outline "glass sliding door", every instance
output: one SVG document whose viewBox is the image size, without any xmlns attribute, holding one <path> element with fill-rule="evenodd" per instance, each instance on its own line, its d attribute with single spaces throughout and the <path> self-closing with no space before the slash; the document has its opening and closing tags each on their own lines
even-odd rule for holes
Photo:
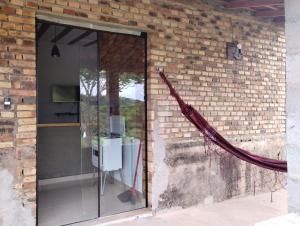
<svg viewBox="0 0 300 226">
<path fill-rule="evenodd" d="M 146 206 L 145 153 L 146 144 L 145 143 L 145 79 L 145 39 L 140 37 L 113 33 L 99 32 L 99 58 L 100 62 L 99 95 L 99 127 L 101 156 L 100 177 L 100 216 L 105 216 L 141 208 Z"/>
<path fill-rule="evenodd" d="M 47 226 L 63 225 L 79 222 L 146 207 L 146 126 L 145 77 L 145 38 L 136 36 L 97 31 L 41 21 L 37 21 L 37 116 L 38 120 L 37 139 L 38 225 Z"/>
<path fill-rule="evenodd" d="M 80 186 L 78 186 L 81 190 L 81 220 L 96 218 L 99 216 L 99 194 L 99 183 L 98 179 L 99 159 L 98 148 L 99 144 L 98 133 L 98 82 L 99 75 L 98 70 L 98 59 L 97 36 L 97 32 L 85 31 L 82 34 L 82 39 L 78 41 L 79 55 L 80 58 L 79 63 L 79 73 L 80 95 L 80 119 L 81 141 L 81 160 L 80 164 L 82 177 L 80 181 Z"/>
<path fill-rule="evenodd" d="M 98 32 L 40 21 L 37 24 L 37 85 L 38 107 L 37 149 L 38 202 L 38 225 L 47 226 L 63 225 L 99 217 L 98 194 L 98 167 L 93 164 L 95 160 L 92 154 L 92 147 L 97 140 L 97 112 L 98 52 L 97 45 L 88 45 L 97 39 Z"/>
</svg>

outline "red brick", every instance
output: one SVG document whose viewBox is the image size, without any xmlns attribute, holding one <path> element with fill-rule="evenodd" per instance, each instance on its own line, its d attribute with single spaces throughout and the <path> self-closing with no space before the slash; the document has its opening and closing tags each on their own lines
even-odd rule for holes
<svg viewBox="0 0 300 226">
<path fill-rule="evenodd" d="M 22 90 L 14 89 L 10 89 L 9 91 L 10 95 L 23 96 L 36 96 L 36 91 L 34 90 Z"/>
<path fill-rule="evenodd" d="M 69 9 L 65 9 L 67 8 L 63 9 L 63 13 L 66 14 L 75 16 L 76 15 L 76 11 Z"/>
<path fill-rule="evenodd" d="M 27 7 L 36 8 L 38 8 L 38 4 L 34 1 L 27 1 L 26 4 Z"/>
<path fill-rule="evenodd" d="M 0 12 L 2 12 L 4 14 L 15 14 L 16 13 L 16 9 L 13 7 L 8 6 L 4 6 L 2 7 Z"/>
</svg>

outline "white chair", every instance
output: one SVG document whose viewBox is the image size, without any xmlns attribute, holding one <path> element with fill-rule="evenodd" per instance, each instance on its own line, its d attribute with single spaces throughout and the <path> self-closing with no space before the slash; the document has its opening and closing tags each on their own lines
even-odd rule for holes
<svg viewBox="0 0 300 226">
<path fill-rule="evenodd" d="M 100 174 L 101 186 L 100 191 L 103 196 L 106 181 L 107 173 L 113 172 L 115 171 L 119 171 L 121 179 L 123 180 L 122 170 L 122 138 L 103 138 L 100 142 L 100 153 L 98 151 L 98 147 L 97 145 L 93 145 L 92 150 L 92 163 L 94 167 L 98 168 L 98 155 L 100 154 Z"/>
</svg>

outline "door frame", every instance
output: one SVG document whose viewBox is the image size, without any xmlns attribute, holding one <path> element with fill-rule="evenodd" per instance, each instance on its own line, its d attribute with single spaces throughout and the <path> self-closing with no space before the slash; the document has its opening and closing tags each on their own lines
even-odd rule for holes
<svg viewBox="0 0 300 226">
<path fill-rule="evenodd" d="M 38 207 L 39 203 L 38 186 L 38 172 L 39 168 L 38 159 L 38 145 L 37 138 L 38 110 L 38 68 L 37 64 L 38 56 L 38 39 L 37 41 L 38 22 L 47 23 L 51 25 L 55 25 L 88 30 L 92 31 L 97 32 L 97 46 L 98 52 L 97 57 L 98 62 L 97 67 L 100 72 L 100 59 L 99 48 L 100 50 L 99 41 L 99 32 L 106 32 L 114 34 L 119 34 L 131 36 L 139 37 L 144 39 L 144 96 L 145 105 L 144 108 L 145 126 L 144 130 L 145 140 L 145 152 L 144 150 L 145 160 L 144 167 L 145 171 L 144 175 L 145 181 L 144 185 L 145 187 L 145 206 L 139 209 L 145 209 L 149 207 L 148 192 L 148 116 L 147 112 L 148 106 L 148 80 L 147 76 L 148 70 L 148 47 L 148 35 L 147 31 L 140 31 L 123 26 L 115 25 L 101 25 L 93 24 L 89 21 L 82 21 L 77 18 L 73 21 L 72 19 L 67 19 L 56 17 L 51 16 L 53 15 L 46 16 L 43 14 L 37 14 L 35 20 L 35 53 L 36 57 L 35 61 L 36 69 L 36 99 L 35 103 L 36 107 L 36 173 L 37 171 L 36 180 L 36 225 L 38 225 Z M 100 198 L 98 198 L 98 217 L 95 219 L 101 218 L 100 213 Z M 100 191 L 99 169 L 98 172 L 98 195 Z M 83 222 L 90 220 L 90 219 L 71 223 L 71 224 Z M 99 126 L 99 112 L 98 111 L 97 122 Z M 97 95 L 97 101 L 99 106 L 99 95 Z M 122 212 L 122 213 L 134 211 L 138 209 Z M 108 215 L 112 216 L 120 213 Z M 100 144 L 98 143 L 98 149 Z M 99 78 L 99 73 L 97 73 Z M 99 84 L 97 82 L 97 87 Z M 100 164 L 100 161 L 97 162 Z M 80 121 L 80 115 L 79 118 Z"/>
</svg>

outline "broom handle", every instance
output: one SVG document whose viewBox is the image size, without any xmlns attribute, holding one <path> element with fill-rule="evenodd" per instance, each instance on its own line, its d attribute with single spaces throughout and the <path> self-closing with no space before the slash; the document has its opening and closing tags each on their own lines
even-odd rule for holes
<svg viewBox="0 0 300 226">
<path fill-rule="evenodd" d="M 136 164 L 135 171 L 134 180 L 133 189 L 135 189 L 136 182 L 137 176 L 137 174 L 139 162 L 141 149 L 141 141 L 140 141 L 138 153 Z"/>
</svg>

